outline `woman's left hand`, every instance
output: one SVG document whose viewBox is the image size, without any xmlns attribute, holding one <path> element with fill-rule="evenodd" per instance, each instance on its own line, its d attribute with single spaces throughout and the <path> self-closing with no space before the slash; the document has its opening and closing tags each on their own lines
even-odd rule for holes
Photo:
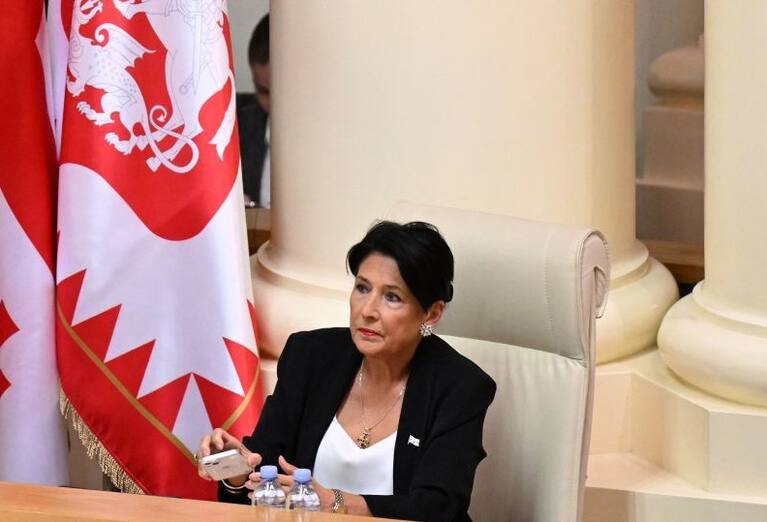
<svg viewBox="0 0 767 522">
<path fill-rule="evenodd" d="M 292 488 L 294 480 L 292 476 L 297 467 L 287 462 L 287 461 L 283 456 L 279 456 L 278 461 L 279 465 L 286 473 L 285 475 L 281 474 L 278 475 L 278 480 L 280 484 L 286 492 L 287 495 Z M 332 490 L 325 488 L 315 480 L 312 480 L 312 486 L 320 499 L 320 511 L 330 511 L 334 501 L 334 495 Z"/>
</svg>

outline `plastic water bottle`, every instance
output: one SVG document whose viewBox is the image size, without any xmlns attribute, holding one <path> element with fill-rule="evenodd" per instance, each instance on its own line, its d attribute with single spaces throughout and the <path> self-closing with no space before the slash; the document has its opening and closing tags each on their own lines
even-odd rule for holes
<svg viewBox="0 0 767 522">
<path fill-rule="evenodd" d="M 281 488 L 277 480 L 277 467 L 272 465 L 265 465 L 260 468 L 261 481 L 255 489 L 253 495 L 252 505 L 265 506 L 269 507 L 284 508 L 286 501 L 286 496 L 284 492 Z"/>
<path fill-rule="evenodd" d="M 311 484 L 312 478 L 310 469 L 300 468 L 293 473 L 294 485 L 288 494 L 287 505 L 288 509 L 294 510 L 313 511 L 319 511 L 320 507 L 320 501 L 318 496 Z"/>
</svg>

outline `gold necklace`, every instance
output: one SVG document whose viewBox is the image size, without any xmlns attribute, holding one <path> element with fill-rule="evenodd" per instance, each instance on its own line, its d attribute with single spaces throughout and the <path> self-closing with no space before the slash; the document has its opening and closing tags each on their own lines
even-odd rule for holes
<svg viewBox="0 0 767 522">
<path fill-rule="evenodd" d="M 356 440 L 357 445 L 362 449 L 368 448 L 371 444 L 370 437 L 371 431 L 385 419 L 397 403 L 402 399 L 405 390 L 406 384 L 403 384 L 395 400 L 387 409 L 383 415 L 378 421 L 371 425 L 367 425 L 365 402 L 365 395 L 362 387 L 364 372 L 364 361 L 363 361 L 357 379 L 361 394 L 362 414 L 362 429 L 360 434 Z"/>
</svg>

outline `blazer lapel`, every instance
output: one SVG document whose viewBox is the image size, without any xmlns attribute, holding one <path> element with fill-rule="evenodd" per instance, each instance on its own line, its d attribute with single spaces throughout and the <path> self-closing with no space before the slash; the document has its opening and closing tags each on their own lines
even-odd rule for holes
<svg viewBox="0 0 767 522">
<path fill-rule="evenodd" d="M 313 390 L 313 396 L 309 399 L 301 430 L 301 439 L 298 447 L 296 461 L 304 463 L 306 467 L 313 469 L 317 451 L 322 439 L 338 409 L 344 397 L 350 388 L 360 366 L 362 357 L 349 335 L 347 346 L 340 350 L 337 360 L 332 362 L 333 370 L 325 373 L 318 381 L 319 385 Z"/>
<path fill-rule="evenodd" d="M 409 488 L 414 468 L 420 458 L 419 454 L 421 445 L 425 443 L 429 406 L 432 400 L 431 395 L 433 391 L 431 384 L 433 380 L 434 365 L 428 363 L 430 348 L 429 338 L 425 338 L 418 347 L 412 361 L 407 387 L 403 399 L 394 452 L 394 467 L 393 480 L 394 494 L 406 494 Z"/>
<path fill-rule="evenodd" d="M 406 494 L 409 488 L 413 470 L 420 459 L 420 449 L 426 441 L 428 425 L 429 406 L 432 402 L 435 365 L 430 363 L 432 355 L 430 338 L 424 338 L 418 348 L 411 364 L 410 374 L 403 401 L 395 444 L 393 478 L 394 494 Z M 328 372 L 320 379 L 312 397 L 307 405 L 307 409 L 300 431 L 300 437 L 296 453 L 296 465 L 313 469 L 317 451 L 320 443 L 344 397 L 350 388 L 359 368 L 362 358 L 349 335 L 347 348 L 339 352 L 338 360 L 334 362 L 334 371 Z"/>
</svg>

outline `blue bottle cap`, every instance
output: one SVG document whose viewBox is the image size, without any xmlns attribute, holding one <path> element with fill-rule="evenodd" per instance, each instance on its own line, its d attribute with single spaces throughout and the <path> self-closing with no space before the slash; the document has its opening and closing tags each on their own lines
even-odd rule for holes
<svg viewBox="0 0 767 522">
<path fill-rule="evenodd" d="M 311 471 L 310 469 L 303 468 L 299 468 L 294 471 L 293 477 L 295 481 L 302 483 L 307 483 L 311 482 L 312 478 Z"/>
<path fill-rule="evenodd" d="M 272 465 L 263 465 L 260 469 L 261 478 L 267 480 L 272 480 L 277 478 L 278 471 L 276 466 Z"/>
</svg>

